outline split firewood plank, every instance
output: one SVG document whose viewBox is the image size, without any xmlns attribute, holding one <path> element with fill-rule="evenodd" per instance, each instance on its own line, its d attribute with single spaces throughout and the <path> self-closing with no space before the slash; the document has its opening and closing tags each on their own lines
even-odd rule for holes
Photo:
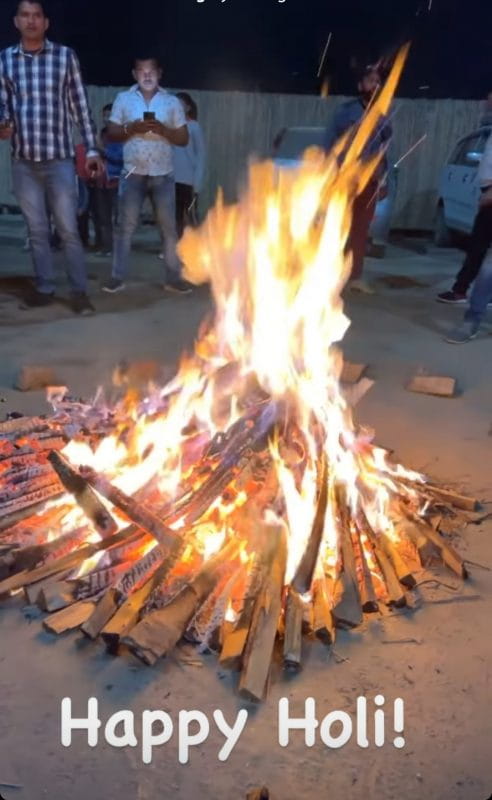
<svg viewBox="0 0 492 800">
<path fill-rule="evenodd" d="M 300 595 L 291 585 L 287 593 L 285 609 L 285 624 L 283 648 L 283 661 L 285 670 L 292 673 L 297 672 L 301 669 L 302 643 L 302 632 L 304 612 L 304 604 Z"/>
<path fill-rule="evenodd" d="M 362 609 L 364 613 L 372 613 L 377 612 L 379 608 L 370 570 L 368 566 L 364 550 L 363 544 L 360 537 L 360 533 L 357 529 L 357 534 L 352 539 L 357 574 L 359 582 L 359 587 Z"/>
<path fill-rule="evenodd" d="M 252 503 L 243 516 L 241 522 L 253 545 L 255 555 L 251 569 L 245 597 L 236 623 L 224 630 L 222 646 L 219 662 L 223 668 L 233 670 L 240 670 L 242 665 L 242 659 L 248 636 L 256 600 L 271 566 L 275 553 L 274 549 L 270 546 L 271 526 L 263 521 L 262 517 L 263 513 L 262 509 L 257 507 L 256 503 Z"/>
<path fill-rule="evenodd" d="M 315 636 L 326 645 L 330 645 L 334 643 L 336 634 L 335 631 L 335 626 L 331 611 L 331 596 L 330 581 L 326 576 L 321 575 L 315 579 L 313 587 L 313 631 Z"/>
<path fill-rule="evenodd" d="M 133 653 L 147 664 L 152 665 L 161 657 L 168 654 L 175 646 L 184 633 L 194 615 L 219 581 L 221 572 L 238 553 L 238 542 L 232 541 L 227 544 L 203 566 L 193 580 L 187 584 L 161 609 L 153 611 L 146 615 L 122 641 L 128 646 Z"/>
<path fill-rule="evenodd" d="M 457 575 L 463 579 L 468 579 L 468 574 L 463 559 L 452 546 L 448 544 L 440 534 L 432 528 L 432 526 L 422 522 L 414 522 L 417 527 L 431 542 L 437 548 L 444 563 Z"/>
<path fill-rule="evenodd" d="M 46 579 L 24 587 L 24 595 L 28 604 L 33 605 L 38 604 L 41 592 L 55 581 L 59 581 L 64 580 L 69 573 L 69 570 L 64 572 L 60 573 L 54 578 L 50 576 Z"/>
<path fill-rule="evenodd" d="M 406 387 L 408 391 L 444 397 L 454 397 L 456 388 L 456 379 L 450 377 L 438 376 L 416 375 L 408 383 Z"/>
<path fill-rule="evenodd" d="M 292 581 L 292 586 L 299 595 L 304 595 L 310 590 L 317 561 L 324 528 L 328 497 L 327 459 L 323 453 L 320 464 L 319 475 L 319 495 L 317 503 L 316 510 L 309 538 L 302 557 Z"/>
<path fill-rule="evenodd" d="M 36 491 L 30 492 L 17 499 L 3 503 L 0 507 L 0 520 L 8 519 L 9 524 L 12 524 L 12 520 L 18 512 L 30 511 L 24 515 L 29 517 L 32 512 L 32 507 L 47 500 L 52 499 L 63 494 L 65 490 L 59 480 L 54 480 L 53 483 Z M 19 520 L 22 516 L 16 518 Z"/>
<path fill-rule="evenodd" d="M 118 527 L 115 521 L 89 484 L 70 464 L 66 458 L 54 450 L 49 454 L 48 458 L 65 488 L 74 498 L 87 517 L 93 524 L 95 528 L 103 538 L 110 537 L 117 532 Z"/>
<path fill-rule="evenodd" d="M 361 599 L 359 589 L 359 585 L 352 541 L 350 515 L 346 502 L 345 493 L 342 486 L 337 486 L 336 497 L 340 543 L 341 562 L 334 587 L 334 602 L 332 610 L 332 615 L 338 627 L 355 627 L 361 624 L 363 620 Z"/>
<path fill-rule="evenodd" d="M 125 636 L 134 628 L 138 621 L 142 609 L 155 589 L 164 582 L 175 564 L 178 550 L 174 550 L 145 582 L 142 586 L 133 592 L 121 603 L 116 612 L 108 621 L 102 629 L 101 634 L 109 653 L 116 653 L 121 640 Z"/>
<path fill-rule="evenodd" d="M 91 544 L 87 544 L 83 546 L 50 564 L 44 565 L 34 569 L 21 571 L 0 582 L 0 595 L 7 594 L 61 572 L 74 568 L 86 559 L 95 554 L 99 550 L 98 545 Z"/>
<path fill-rule="evenodd" d="M 51 633 L 60 634 L 79 627 L 90 617 L 94 610 L 96 605 L 95 601 L 79 601 L 52 614 L 43 621 L 43 627 Z"/>
<path fill-rule="evenodd" d="M 422 491 L 430 492 L 434 497 L 459 509 L 470 511 L 476 511 L 480 505 L 477 499 L 454 492 L 454 490 L 446 489 L 425 483 L 421 487 Z"/>
<path fill-rule="evenodd" d="M 14 434 L 18 436 L 23 435 L 37 431 L 49 429 L 50 427 L 46 419 L 39 417 L 19 417 L 14 419 L 8 420 L 0 423 L 0 438 L 9 437 Z"/>
<path fill-rule="evenodd" d="M 392 565 L 400 583 L 408 589 L 414 588 L 416 584 L 416 581 L 412 573 L 394 543 L 387 534 L 382 534 L 379 538 L 379 542 L 386 555 L 389 559 Z"/>
<path fill-rule="evenodd" d="M 269 536 L 270 540 L 269 545 L 273 550 L 274 555 L 270 570 L 256 599 L 245 649 L 239 687 L 240 694 L 245 697 L 254 701 L 261 701 L 265 696 L 271 665 L 273 651 L 282 605 L 282 594 L 287 558 L 287 550 L 285 530 L 282 525 L 273 526 Z"/>
<path fill-rule="evenodd" d="M 366 364 L 353 363 L 348 361 L 344 361 L 340 381 L 347 384 L 356 384 L 363 376 L 367 368 Z"/>
<path fill-rule="evenodd" d="M 43 611 L 50 612 L 54 612 L 64 608 L 72 604 L 77 600 L 76 589 L 76 582 L 59 579 L 48 583 L 40 590 L 37 601 L 38 605 Z"/>
</svg>

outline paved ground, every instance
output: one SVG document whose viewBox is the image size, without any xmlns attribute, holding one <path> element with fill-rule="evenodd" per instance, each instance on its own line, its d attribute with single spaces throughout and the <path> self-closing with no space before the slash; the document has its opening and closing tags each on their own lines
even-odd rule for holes
<svg viewBox="0 0 492 800">
<path fill-rule="evenodd" d="M 329 662 L 322 646 L 312 646 L 306 656 L 306 668 L 294 682 L 274 681 L 268 702 L 253 714 L 229 760 L 221 764 L 216 757 L 223 740 L 214 727 L 207 742 L 194 750 L 189 765 L 178 765 L 176 737 L 157 752 L 152 766 L 142 766 L 139 749 L 116 750 L 104 744 L 90 750 L 79 733 L 71 749 L 60 745 L 59 704 L 64 695 L 73 697 L 75 714 L 83 714 L 88 696 L 100 698 L 103 720 L 116 709 L 166 709 L 176 720 L 179 709 L 222 710 L 231 724 L 239 707 L 228 678 L 218 674 L 216 660 L 205 656 L 202 668 L 186 665 L 172 658 L 149 671 L 126 658 L 110 659 L 99 648 L 70 636 L 54 641 L 40 633 L 39 622 L 26 623 L 16 598 L 0 611 L 0 793 L 6 798 L 72 800 L 113 798 L 147 800 L 170 797 L 227 800 L 244 797 L 248 787 L 266 782 L 277 800 L 327 797 L 382 800 L 486 800 L 492 791 L 490 708 L 492 646 L 490 632 L 492 573 L 473 568 L 471 583 L 456 593 L 427 590 L 428 602 L 416 614 L 370 622 L 362 633 L 340 635 L 336 648 L 342 663 Z M 462 256 L 456 251 L 414 252 L 415 244 L 390 248 L 386 261 L 368 263 L 368 271 L 378 290 L 377 296 L 349 298 L 348 312 L 353 322 L 344 346 L 348 358 L 369 363 L 375 386 L 356 409 L 359 418 L 376 429 L 379 442 L 395 449 L 401 462 L 461 485 L 484 500 L 492 501 L 492 418 L 490 369 L 492 340 L 486 331 L 479 340 L 461 347 L 444 344 L 441 334 L 458 320 L 463 310 L 437 305 L 432 299 L 439 288 L 448 286 Z M 112 368 L 120 358 L 159 358 L 170 370 L 184 347 L 191 346 L 199 322 L 211 307 L 206 289 L 186 298 L 166 297 L 158 287 L 157 240 L 149 229 L 140 236 L 133 262 L 134 282 L 125 296 L 104 297 L 97 286 L 108 273 L 108 263 L 90 257 L 91 287 L 98 313 L 94 318 L 76 319 L 64 305 L 29 313 L 18 310 L 19 275 L 29 276 L 28 257 L 20 251 L 22 231 L 18 220 L 0 218 L 0 395 L 6 400 L 0 410 L 46 411 L 42 393 L 22 394 L 11 389 L 13 376 L 22 363 L 50 363 L 75 393 L 88 397 L 100 383 L 108 383 Z M 317 740 L 314 748 L 306 748 L 301 732 L 293 732 L 290 746 L 284 750 L 278 745 L 276 717 L 278 698 L 288 696 L 295 714 L 302 713 L 305 697 L 315 697 L 319 718 L 334 708 L 354 712 L 357 695 L 365 694 L 372 700 L 379 691 L 390 701 L 399 695 L 405 702 L 405 749 L 397 750 L 391 745 L 363 750 L 351 743 L 337 751 L 329 751 Z M 418 370 L 457 377 L 461 394 L 452 401 L 407 393 L 403 384 Z M 492 525 L 486 523 L 466 529 L 460 546 L 468 559 L 492 566 Z M 387 275 L 411 278 L 408 288 L 390 288 L 385 282 Z M 383 640 L 414 639 L 421 643 L 382 645 Z M 388 739 L 392 741 L 392 716 L 387 712 Z M 23 785 L 18 789 L 2 788 L 1 781 Z M 66 290 L 60 274 L 60 296 Z"/>
</svg>

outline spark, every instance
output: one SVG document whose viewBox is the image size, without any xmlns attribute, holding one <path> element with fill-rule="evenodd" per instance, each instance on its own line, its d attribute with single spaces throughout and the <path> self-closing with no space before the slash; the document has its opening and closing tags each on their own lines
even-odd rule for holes
<svg viewBox="0 0 492 800">
<path fill-rule="evenodd" d="M 317 75 L 318 79 L 320 77 L 322 69 L 326 56 L 327 51 L 332 37 L 332 32 L 330 32 L 328 36 L 326 44 L 323 53 L 320 63 Z"/>
<path fill-rule="evenodd" d="M 402 156 L 394 165 L 395 168 L 399 166 L 405 158 L 411 154 L 427 137 L 427 132 Z"/>
</svg>

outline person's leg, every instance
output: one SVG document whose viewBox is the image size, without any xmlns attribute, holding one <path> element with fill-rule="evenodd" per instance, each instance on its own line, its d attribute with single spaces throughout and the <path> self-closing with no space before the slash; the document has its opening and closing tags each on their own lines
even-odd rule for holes
<svg viewBox="0 0 492 800">
<path fill-rule="evenodd" d="M 176 183 L 176 225 L 178 240 L 182 237 L 188 218 L 188 211 L 193 199 L 193 187 L 187 184 Z"/>
<path fill-rule="evenodd" d="M 170 282 L 181 280 L 181 264 L 176 251 L 177 242 L 176 221 L 176 200 L 174 179 L 170 176 L 149 177 L 151 197 L 155 212 L 157 222 L 163 243 L 164 260 L 166 272 L 166 280 Z"/>
<path fill-rule="evenodd" d="M 99 213 L 98 196 L 100 189 L 95 186 L 88 186 L 89 202 L 88 209 L 89 213 L 89 217 L 92 221 L 94 229 L 94 249 L 97 251 L 101 251 L 103 246 L 102 243 L 102 227 Z"/>
<path fill-rule="evenodd" d="M 103 253 L 108 253 L 112 251 L 112 200 L 111 189 L 101 187 L 96 189 L 96 211 L 100 227 L 101 249 Z"/>
<path fill-rule="evenodd" d="M 492 299 L 492 248 L 488 251 L 474 284 L 469 307 L 465 315 L 465 321 L 474 323 L 479 327 L 486 313 L 488 304 Z"/>
<path fill-rule="evenodd" d="M 347 247 L 352 253 L 352 265 L 351 280 L 358 281 L 362 278 L 363 267 L 367 244 L 370 225 L 373 217 L 377 198 L 377 185 L 374 181 L 370 181 L 364 191 L 355 198 L 352 211 L 352 221 L 349 235 L 347 243 Z"/>
<path fill-rule="evenodd" d="M 46 207 L 45 182 L 42 165 L 20 160 L 13 160 L 12 167 L 13 189 L 27 225 L 30 248 L 34 268 L 36 289 L 40 294 L 51 295 L 55 290 L 55 284 L 52 254 L 50 244 L 50 226 Z"/>
<path fill-rule="evenodd" d="M 476 217 L 470 239 L 467 254 L 462 267 L 456 278 L 452 291 L 458 295 L 466 295 L 469 288 L 476 278 L 479 272 L 488 249 L 492 243 L 492 205 L 487 205 L 480 208 Z"/>
<path fill-rule="evenodd" d="M 486 313 L 488 304 L 492 299 L 492 247 L 488 252 L 484 260 L 479 273 L 474 284 L 469 307 L 466 312 L 463 323 L 446 337 L 446 341 L 457 344 L 464 343 L 476 337 Z"/>
<path fill-rule="evenodd" d="M 115 281 L 123 282 L 128 272 L 128 268 L 132 237 L 139 224 L 140 213 L 146 193 L 149 179 L 145 176 L 132 174 L 121 182 L 119 201 L 119 218 L 114 238 L 114 247 L 112 277 Z"/>
<path fill-rule="evenodd" d="M 67 273 L 72 293 L 87 294 L 87 277 L 85 256 L 83 246 L 79 235 L 77 218 L 78 194 L 74 161 L 70 159 L 48 161 L 45 168 L 46 180 L 46 192 L 50 210 L 53 216 L 56 228 L 60 237 L 63 247 L 67 264 Z"/>
</svg>

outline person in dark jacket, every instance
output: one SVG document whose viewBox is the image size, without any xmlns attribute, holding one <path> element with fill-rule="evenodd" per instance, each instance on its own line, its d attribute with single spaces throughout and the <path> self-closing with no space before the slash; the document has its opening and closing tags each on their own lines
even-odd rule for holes
<svg viewBox="0 0 492 800">
<path fill-rule="evenodd" d="M 384 182 L 388 166 L 385 154 L 392 134 L 391 126 L 386 117 L 382 117 L 366 144 L 361 156 L 364 161 L 382 152 L 383 154 L 377 169 L 365 188 L 354 200 L 352 210 L 352 221 L 346 249 L 352 253 L 352 271 L 349 286 L 354 290 L 370 294 L 374 292 L 362 278 L 364 260 L 367 244 L 370 225 L 374 214 L 376 203 L 380 195 L 380 187 Z M 361 122 L 368 106 L 380 90 L 382 79 L 378 68 L 370 65 L 361 75 L 358 84 L 358 97 L 342 104 L 337 110 L 325 136 L 325 148 L 328 152 L 342 136 Z"/>
</svg>

